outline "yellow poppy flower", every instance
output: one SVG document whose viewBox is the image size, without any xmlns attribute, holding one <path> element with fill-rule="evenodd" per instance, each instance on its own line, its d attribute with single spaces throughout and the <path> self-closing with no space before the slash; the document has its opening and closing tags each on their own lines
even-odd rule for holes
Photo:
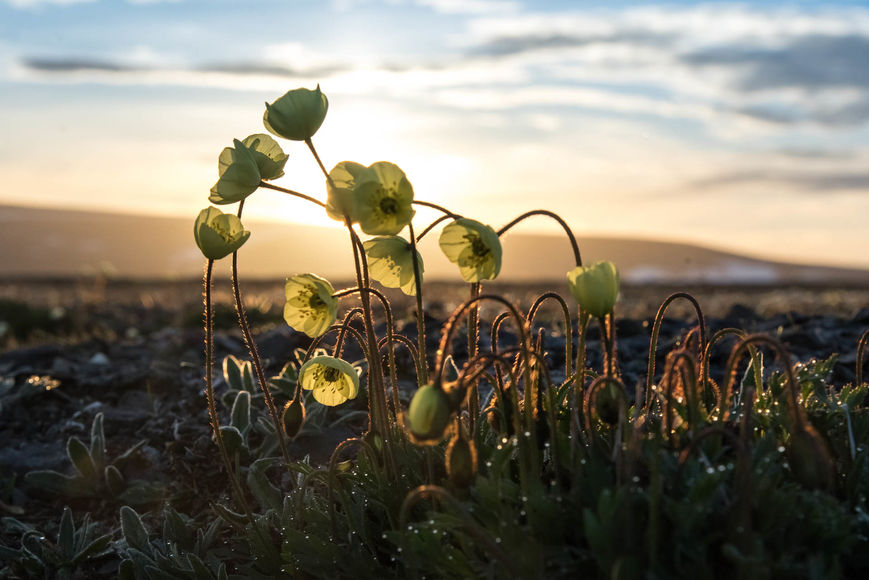
<svg viewBox="0 0 869 580">
<path fill-rule="evenodd" d="M 502 251 L 500 241 L 497 234 L 491 227 L 467 218 L 460 218 L 445 227 L 440 236 L 439 243 L 441 249 L 450 261 L 457 264 L 464 280 L 472 283 L 496 278 L 501 268 Z"/>
<path fill-rule="evenodd" d="M 370 276 L 385 287 L 390 288 L 400 288 L 405 294 L 412 296 L 416 294 L 416 285 L 414 275 L 412 247 L 409 242 L 398 236 L 389 236 L 387 237 L 378 237 L 364 242 L 363 246 L 368 260 Z M 424 271 L 421 255 L 416 251 L 420 274 Z"/>
<path fill-rule="evenodd" d="M 337 317 L 337 299 L 333 298 L 334 290 L 330 283 L 326 280 L 313 274 L 300 274 L 287 279 L 285 290 L 286 301 L 284 309 L 284 318 L 289 326 L 314 338 L 324 333 L 335 321 Z"/>
<path fill-rule="evenodd" d="M 311 359 L 301 366 L 299 373 L 299 381 L 303 389 L 312 391 L 315 401 L 327 406 L 335 406 L 357 397 L 359 390 L 359 378 L 355 368 L 345 361 L 329 356 L 319 356 Z"/>
<path fill-rule="evenodd" d="M 194 223 L 194 239 L 206 258 L 214 260 L 220 259 L 234 252 L 246 242 L 250 235 L 249 231 L 245 230 L 239 218 L 233 214 L 226 214 L 211 206 L 201 211 Z"/>
</svg>

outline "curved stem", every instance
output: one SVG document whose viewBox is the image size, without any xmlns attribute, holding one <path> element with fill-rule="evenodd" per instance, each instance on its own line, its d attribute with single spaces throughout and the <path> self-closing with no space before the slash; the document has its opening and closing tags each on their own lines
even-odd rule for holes
<svg viewBox="0 0 869 580">
<path fill-rule="evenodd" d="M 444 215 L 439 217 L 426 227 L 416 238 L 417 243 L 428 233 L 435 227 L 442 222 L 452 218 L 448 215 Z"/>
<path fill-rule="evenodd" d="M 413 200 L 412 204 L 431 208 L 439 211 L 443 213 L 448 218 L 457 219 L 463 216 L 454 213 L 447 209 L 439 205 L 430 202 L 419 200 Z"/>
<path fill-rule="evenodd" d="M 565 221 L 559 216 L 553 212 L 541 209 L 537 209 L 525 213 L 516 218 L 506 225 L 501 228 L 497 233 L 499 237 L 501 236 L 518 223 L 530 217 L 537 215 L 542 215 L 547 216 L 555 220 L 563 228 L 569 239 L 573 252 L 576 266 L 582 266 L 580 251 L 577 241 L 572 231 Z"/>
<path fill-rule="evenodd" d="M 237 317 L 243 336 L 244 341 L 248 349 L 259 386 L 264 396 L 264 400 L 272 420 L 282 457 L 287 465 L 291 462 L 286 444 L 286 439 L 282 421 L 270 391 L 256 344 L 252 334 L 241 293 L 238 274 L 238 250 L 232 253 L 231 272 L 231 280 Z M 237 215 L 240 220 L 244 205 L 244 199 L 239 204 Z"/>
<path fill-rule="evenodd" d="M 673 390 L 677 372 L 684 386 L 684 395 L 689 417 L 688 422 L 692 436 L 694 435 L 700 414 L 697 386 L 696 365 L 696 360 L 687 350 L 683 349 L 671 353 L 668 359 L 669 364 L 664 377 L 664 382 L 666 386 L 665 395 L 665 425 L 669 437 L 673 437 L 672 416 L 672 410 Z"/>
<path fill-rule="evenodd" d="M 344 317 L 333 351 L 333 356 L 340 359 L 343 351 L 343 345 L 345 336 L 350 323 L 355 316 L 362 316 L 362 309 L 358 307 L 354 307 L 347 311 Z M 360 343 L 363 353 L 365 350 L 364 344 Z"/>
<path fill-rule="evenodd" d="M 558 294 L 554 292 L 546 292 L 538 297 L 532 305 L 527 316 L 528 324 L 533 326 L 534 318 L 545 300 L 549 299 L 556 301 L 561 308 L 563 314 L 563 318 L 565 331 L 565 377 L 569 378 L 573 375 L 572 365 L 573 361 L 572 346 L 572 327 L 569 309 L 565 300 Z"/>
<path fill-rule="evenodd" d="M 216 443 L 236 500 L 245 512 L 251 524 L 253 525 L 253 517 L 249 506 L 246 501 L 220 430 L 220 424 L 213 384 L 214 349 L 212 299 L 211 292 L 214 260 L 209 259 L 206 264 L 203 281 L 205 346 L 205 391 L 211 426 Z"/>
<path fill-rule="evenodd" d="M 416 312 L 418 353 L 416 359 L 419 366 L 417 370 L 417 378 L 418 385 L 422 386 L 428 382 L 428 364 L 426 344 L 426 335 L 422 294 L 422 276 L 419 263 L 415 236 L 412 222 L 408 223 L 414 277 L 415 293 L 417 308 Z M 420 361 L 419 356 L 425 357 Z"/>
<path fill-rule="evenodd" d="M 737 363 L 739 358 L 748 347 L 754 344 L 761 343 L 770 346 L 774 352 L 779 363 L 784 368 L 787 384 L 787 391 L 790 415 L 795 428 L 799 430 L 805 430 L 808 421 L 799 402 L 799 388 L 788 353 L 779 342 L 765 335 L 751 334 L 739 341 L 732 351 L 725 367 L 726 387 L 722 389 L 719 401 L 719 415 L 722 422 L 726 421 L 729 416 L 729 400 L 733 385 L 737 377 Z"/>
<path fill-rule="evenodd" d="M 859 386 L 863 384 L 863 361 L 865 348 L 869 339 L 869 330 L 864 332 L 859 340 L 857 349 L 856 372 L 856 386 Z"/>
<path fill-rule="evenodd" d="M 307 195 L 291 190 L 264 181 L 260 181 L 259 187 L 273 190 L 300 198 L 325 208 L 326 204 L 317 199 Z"/>
<path fill-rule="evenodd" d="M 392 426 L 389 419 L 385 386 L 379 361 L 378 342 L 374 329 L 371 313 L 370 297 L 368 292 L 361 292 L 364 326 L 367 339 L 370 379 L 369 396 L 371 417 L 370 426 L 378 431 L 383 439 L 384 451 L 388 471 L 395 472 L 395 459 L 392 453 Z M 367 260 L 362 243 L 353 227 L 352 221 L 349 215 L 345 214 L 345 224 L 349 233 L 353 250 L 358 288 L 369 288 Z M 322 162 L 310 137 L 305 142 L 331 187 L 335 187 L 334 183 Z"/>
<path fill-rule="evenodd" d="M 468 359 L 472 358 L 476 356 L 479 348 L 479 303 L 474 303 L 468 310 L 468 317 L 467 321 L 468 329 Z M 474 381 L 468 402 L 468 406 L 471 431 L 474 432 L 479 416 L 479 398 L 478 383 Z M 481 282 L 475 282 L 470 285 L 470 298 L 473 299 L 480 296 Z"/>
<path fill-rule="evenodd" d="M 661 305 L 656 314 L 650 340 L 650 346 L 645 393 L 645 406 L 649 406 L 653 390 L 652 386 L 654 378 L 655 368 L 655 361 L 657 350 L 657 342 L 664 315 L 672 302 L 678 298 L 682 298 L 689 301 L 695 310 L 700 328 L 700 343 L 699 348 L 700 356 L 702 356 L 706 348 L 706 332 L 703 312 L 695 298 L 691 295 L 685 292 L 676 292 L 668 297 Z M 703 360 L 698 361 L 702 364 Z"/>
</svg>

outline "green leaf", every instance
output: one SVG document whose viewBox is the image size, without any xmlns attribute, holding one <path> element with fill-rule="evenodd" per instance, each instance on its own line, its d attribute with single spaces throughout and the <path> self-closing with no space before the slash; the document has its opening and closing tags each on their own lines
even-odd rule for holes
<svg viewBox="0 0 869 580">
<path fill-rule="evenodd" d="M 116 466 L 119 470 L 124 468 L 126 464 L 135 454 L 139 453 L 142 447 L 148 443 L 148 439 L 143 439 L 129 448 L 112 462 L 112 465 Z"/>
<path fill-rule="evenodd" d="M 68 440 L 67 447 L 67 453 L 78 473 L 86 480 L 90 482 L 96 482 L 97 476 L 96 467 L 87 446 L 77 437 L 73 436 Z"/>
<path fill-rule="evenodd" d="M 93 421 L 91 430 L 90 455 L 95 466 L 95 471 L 101 471 L 106 462 L 105 445 L 105 436 L 103 424 L 104 414 L 101 412 L 96 414 Z"/>
<path fill-rule="evenodd" d="M 67 476 L 58 472 L 49 470 L 41 470 L 27 473 L 25 476 L 25 482 L 29 485 L 43 492 L 56 495 L 61 495 L 69 497 L 85 497 L 90 495 L 94 492 L 92 482 L 85 480 L 81 475 L 71 476 Z"/>
<path fill-rule="evenodd" d="M 241 364 L 239 360 L 231 354 L 223 359 L 223 372 L 224 378 L 230 389 L 239 391 L 244 390 L 241 375 Z"/>
<path fill-rule="evenodd" d="M 122 493 L 125 487 L 125 480 L 118 468 L 113 465 L 109 465 L 104 470 L 105 481 L 108 489 L 112 495 L 118 495 Z"/>
<path fill-rule="evenodd" d="M 277 463 L 278 458 L 272 457 L 259 459 L 250 466 L 247 478 L 248 485 L 252 493 L 263 508 L 280 511 L 282 503 L 282 495 L 280 490 L 270 482 L 266 474 L 266 470 Z"/>
<path fill-rule="evenodd" d="M 148 533 L 140 517 L 135 510 L 127 506 L 123 506 L 120 510 L 121 528 L 127 544 L 132 548 L 147 555 L 151 555 L 151 547 L 149 542 Z"/>
<path fill-rule="evenodd" d="M 219 517 L 221 518 L 231 525 L 243 528 L 248 524 L 248 518 L 244 515 L 236 512 L 219 503 L 214 503 L 213 508 Z"/>
<path fill-rule="evenodd" d="M 75 528 L 72 513 L 69 507 L 64 507 L 63 513 L 60 524 L 58 535 L 58 543 L 65 560 L 71 560 L 75 553 Z"/>
<path fill-rule="evenodd" d="M 108 548 L 111 543 L 111 534 L 107 534 L 97 538 L 77 553 L 73 559 L 73 564 L 76 565 L 87 560 L 87 559 L 104 551 Z"/>
<path fill-rule="evenodd" d="M 220 429 L 220 436 L 221 436 L 227 451 L 231 456 L 239 452 L 245 446 L 244 438 L 239 430 L 233 426 L 222 426 Z"/>
<path fill-rule="evenodd" d="M 245 437 L 250 427 L 250 392 L 246 391 L 241 391 L 237 393 L 231 412 L 231 425 L 237 429 Z"/>
<path fill-rule="evenodd" d="M 164 510 L 164 516 L 163 535 L 165 540 L 174 542 L 184 549 L 189 550 L 193 547 L 194 539 L 193 534 L 178 512 L 168 504 Z"/>
</svg>

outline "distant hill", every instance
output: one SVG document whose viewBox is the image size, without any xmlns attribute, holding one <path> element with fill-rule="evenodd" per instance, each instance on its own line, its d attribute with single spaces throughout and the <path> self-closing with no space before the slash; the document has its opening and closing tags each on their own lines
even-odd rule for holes
<svg viewBox="0 0 869 580">
<path fill-rule="evenodd" d="M 142 278 L 187 278 L 200 276 L 204 261 L 192 238 L 192 219 L 156 217 L 7 206 L 0 206 L 0 257 L 6 278 L 81 275 L 103 270 L 116 276 Z M 579 237 L 584 263 L 602 259 L 614 260 L 627 283 L 690 283 L 763 284 L 783 283 L 869 286 L 869 270 L 788 264 L 757 259 L 693 245 L 641 239 Z M 350 279 L 353 255 L 349 251 L 346 232 L 336 228 L 267 222 L 246 222 L 253 234 L 243 250 L 239 268 L 243 277 L 272 278 L 310 271 L 332 279 Z M 504 259 L 501 280 L 523 282 L 561 279 L 574 264 L 570 246 L 564 236 L 511 233 L 504 238 Z M 458 273 L 437 248 L 436 231 L 424 239 L 421 247 L 427 279 L 458 279 Z M 218 274 L 228 271 L 228 260 L 220 262 Z"/>
</svg>

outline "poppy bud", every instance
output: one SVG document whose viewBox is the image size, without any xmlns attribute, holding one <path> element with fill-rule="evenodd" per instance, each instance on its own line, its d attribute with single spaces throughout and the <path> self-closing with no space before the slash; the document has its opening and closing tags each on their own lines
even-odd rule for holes
<svg viewBox="0 0 869 580">
<path fill-rule="evenodd" d="M 580 266 L 568 272 L 567 276 L 569 288 L 580 307 L 596 318 L 602 318 L 607 314 L 611 313 L 619 295 L 619 274 L 615 265 L 608 261 L 601 261 L 586 267 Z"/>
<path fill-rule="evenodd" d="M 294 439 L 300 431 L 304 423 L 306 416 L 306 411 L 304 405 L 299 397 L 295 397 L 294 399 L 286 403 L 283 410 L 282 417 L 282 422 L 285 433 L 290 439 Z"/>
<path fill-rule="evenodd" d="M 234 252 L 246 242 L 250 235 L 249 231 L 245 230 L 241 222 L 235 214 L 225 214 L 216 208 L 210 207 L 201 211 L 194 223 L 194 237 L 197 244 L 206 258 L 214 260 L 220 259 Z"/>
<path fill-rule="evenodd" d="M 407 415 L 410 432 L 416 438 L 419 443 L 428 444 L 434 444 L 441 440 L 449 425 L 451 414 L 449 401 L 443 390 L 429 383 L 419 388 L 412 398 Z"/>
<path fill-rule="evenodd" d="M 450 442 L 445 452 L 445 456 L 447 472 L 451 482 L 458 488 L 465 488 L 469 487 L 476 477 L 477 467 L 477 459 L 475 447 L 472 443 L 463 437 L 456 435 Z"/>
<path fill-rule="evenodd" d="M 310 139 L 317 131 L 325 118 L 328 108 L 328 100 L 318 86 L 314 91 L 304 88 L 292 90 L 280 97 L 272 104 L 266 103 L 266 110 L 263 117 L 263 121 L 267 130 L 276 135 L 290 140 L 303 141 Z"/>
</svg>

